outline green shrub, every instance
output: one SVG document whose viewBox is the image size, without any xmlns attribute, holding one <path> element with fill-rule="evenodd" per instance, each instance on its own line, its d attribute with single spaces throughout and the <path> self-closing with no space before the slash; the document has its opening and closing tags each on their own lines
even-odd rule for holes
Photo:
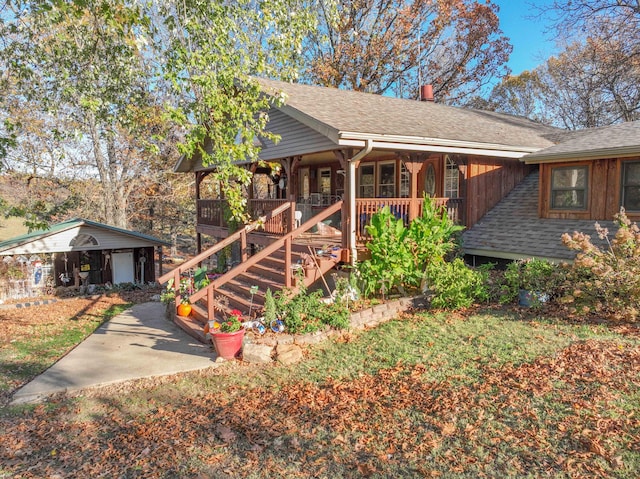
<svg viewBox="0 0 640 479">
<path fill-rule="evenodd" d="M 308 292 L 303 284 L 297 294 L 291 296 L 289 291 L 285 290 L 280 291 L 273 295 L 274 309 L 283 321 L 287 331 L 294 334 L 315 332 L 327 325 L 335 329 L 343 329 L 349 327 L 350 312 L 346 304 L 340 301 L 329 303 L 324 301 L 322 291 Z M 270 324 L 266 317 L 266 302 L 265 305 L 265 320 Z"/>
<path fill-rule="evenodd" d="M 427 268 L 433 262 L 440 263 L 456 248 L 455 235 L 464 228 L 456 225 L 449 219 L 445 208 L 436 206 L 432 198 L 425 197 L 421 216 L 413 220 L 409 228 L 405 227 L 402 219 L 397 219 L 390 211 L 387 205 L 372 216 L 371 223 L 366 229 L 371 238 L 367 245 L 371 258 L 358 264 L 357 272 L 361 285 L 361 290 L 366 298 L 378 293 L 384 296 L 393 290 L 407 288 L 424 289 L 427 277 Z"/>
<path fill-rule="evenodd" d="M 612 240 L 609 231 L 596 223 L 596 230 L 600 238 L 607 241 L 608 249 L 601 249 L 592 243 L 589 236 L 579 232 L 572 235 L 565 234 L 562 238 L 564 245 L 578 252 L 574 262 L 569 271 L 564 293 L 560 300 L 574 313 L 586 314 L 595 312 L 614 319 L 636 321 L 640 315 L 640 230 L 636 224 L 630 222 L 623 208 L 615 218 L 619 228 Z"/>
<path fill-rule="evenodd" d="M 504 278 L 500 302 L 504 304 L 513 302 L 517 300 L 519 295 L 520 290 L 524 290 L 533 292 L 548 296 L 550 298 L 557 296 L 559 287 L 563 279 L 563 272 L 557 265 L 548 261 L 535 258 L 528 258 L 511 262 L 507 266 L 504 273 Z"/>
<path fill-rule="evenodd" d="M 476 270 L 467 266 L 462 259 L 457 258 L 450 262 L 430 262 L 426 270 L 428 293 L 432 307 L 440 309 L 458 309 L 468 307 L 477 302 L 486 302 L 489 296 L 485 285 L 488 275 L 486 270 Z"/>
</svg>

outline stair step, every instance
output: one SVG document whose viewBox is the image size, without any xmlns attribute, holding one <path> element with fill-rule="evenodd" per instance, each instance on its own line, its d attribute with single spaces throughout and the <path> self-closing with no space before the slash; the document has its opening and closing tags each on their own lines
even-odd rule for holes
<svg viewBox="0 0 640 479">
<path fill-rule="evenodd" d="M 281 289 L 284 282 L 284 274 L 276 280 L 264 277 L 251 269 L 248 271 L 239 275 L 233 280 L 229 281 L 227 284 L 231 286 L 233 290 L 240 292 L 250 298 L 251 294 L 250 289 L 253 286 L 258 286 L 258 291 L 254 296 L 254 300 L 263 300 L 265 294 L 267 289 L 271 289 L 272 292 Z"/>
<path fill-rule="evenodd" d="M 256 265 L 251 268 L 250 272 L 254 275 L 261 278 L 266 278 L 276 282 L 282 284 L 284 280 L 284 262 L 276 268 L 274 265 L 270 265 L 263 261 Z"/>
<path fill-rule="evenodd" d="M 175 324 L 177 325 L 192 337 L 200 342 L 205 344 L 209 342 L 205 336 L 204 331 L 202 325 L 198 320 L 191 316 L 186 317 L 175 315 L 174 320 Z"/>
<path fill-rule="evenodd" d="M 236 309 L 240 310 L 244 317 L 248 315 L 250 308 L 254 314 L 258 310 L 262 310 L 262 305 L 257 305 L 255 300 L 252 306 L 250 300 L 250 294 L 246 298 L 236 292 L 227 290 L 226 286 L 217 291 L 217 296 L 223 296 L 228 300 L 228 305 L 221 314 L 217 311 L 215 312 L 217 318 L 220 314 L 224 318 L 231 310 Z"/>
</svg>

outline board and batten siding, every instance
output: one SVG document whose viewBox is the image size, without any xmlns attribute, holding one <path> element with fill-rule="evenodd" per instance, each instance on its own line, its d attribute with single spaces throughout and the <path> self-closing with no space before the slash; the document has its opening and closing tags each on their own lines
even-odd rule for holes
<svg viewBox="0 0 640 479">
<path fill-rule="evenodd" d="M 335 149 L 338 145 L 332 141 L 326 136 L 310 128 L 291 117 L 276 109 L 269 110 L 269 117 L 268 130 L 280 137 L 280 141 L 276 144 L 270 141 L 263 139 L 263 147 L 259 155 L 261 160 L 269 161 L 283 158 L 327 151 Z"/>
<path fill-rule="evenodd" d="M 543 218 L 604 221 L 613 220 L 615 215 L 620 212 L 621 200 L 621 188 L 622 164 L 626 161 L 639 161 L 640 157 L 632 157 L 628 158 L 618 158 L 548 163 L 540 163 L 539 215 Z M 554 167 L 588 166 L 587 206 L 582 210 L 564 210 L 551 208 L 551 172 Z M 634 212 L 627 212 L 628 218 L 633 221 L 640 221 L 640 213 Z"/>
<path fill-rule="evenodd" d="M 523 180 L 533 168 L 516 160 L 476 156 L 469 156 L 466 168 L 466 192 L 460 196 L 466 196 L 466 225 L 468 229 L 476 223 L 490 210 L 495 206 L 518 184 Z"/>
<path fill-rule="evenodd" d="M 131 236 L 113 231 L 87 226 L 79 226 L 44 237 L 4 251 L 2 255 L 28 255 L 32 254 L 61 252 L 80 251 L 150 247 L 157 246 L 153 242 L 131 235 Z M 96 245 L 84 245 L 77 247 L 70 246 L 71 240 L 80 234 L 86 234 L 94 236 L 99 244 Z"/>
</svg>

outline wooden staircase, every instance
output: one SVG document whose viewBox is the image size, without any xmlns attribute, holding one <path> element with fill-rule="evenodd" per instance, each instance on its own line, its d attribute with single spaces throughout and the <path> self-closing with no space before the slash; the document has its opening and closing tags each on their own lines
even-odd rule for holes
<svg viewBox="0 0 640 479">
<path fill-rule="evenodd" d="M 289 232 L 251 256 L 247 252 L 247 235 L 257 229 L 259 225 L 295 207 L 293 203 L 284 205 L 258 221 L 251 224 L 159 278 L 162 284 L 174 278 L 174 285 L 179 284 L 181 278 L 188 276 L 204 261 L 225 247 L 237 241 L 242 245 L 242 262 L 189 297 L 192 308 L 191 316 L 185 317 L 174 314 L 174 321 L 191 336 L 204 343 L 209 342 L 204 333 L 204 327 L 209 319 L 223 319 L 232 308 L 242 311 L 244 320 L 249 320 L 258 316 L 263 310 L 265 295 L 269 288 L 273 293 L 286 287 L 294 292 L 301 286 L 296 282 L 301 281 L 307 286 L 313 284 L 339 263 L 340 256 L 339 245 L 319 253 L 323 243 L 315 244 L 307 238 L 302 242 L 297 242 L 305 233 L 319 222 L 340 210 L 342 201 L 331 206 L 297 228 L 291 227 Z M 177 295 L 176 304 L 180 303 L 181 298 Z"/>
</svg>

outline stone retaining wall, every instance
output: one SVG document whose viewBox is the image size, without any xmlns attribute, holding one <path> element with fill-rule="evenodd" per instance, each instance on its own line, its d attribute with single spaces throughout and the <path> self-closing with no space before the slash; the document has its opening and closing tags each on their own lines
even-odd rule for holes
<svg viewBox="0 0 640 479">
<path fill-rule="evenodd" d="M 312 333 L 300 335 L 294 335 L 283 333 L 276 333 L 265 336 L 260 336 L 253 334 L 245 335 L 245 343 L 243 347 L 243 360 L 250 362 L 269 362 L 274 359 L 287 364 L 292 363 L 288 358 L 300 359 L 301 355 L 291 353 L 292 351 L 301 350 L 301 346 L 320 343 L 331 336 L 340 335 L 342 331 L 328 328 Z M 350 330 L 358 330 L 372 328 L 397 317 L 401 313 L 413 309 L 423 309 L 428 306 L 424 297 L 407 297 L 383 303 L 352 313 L 350 320 Z"/>
</svg>

